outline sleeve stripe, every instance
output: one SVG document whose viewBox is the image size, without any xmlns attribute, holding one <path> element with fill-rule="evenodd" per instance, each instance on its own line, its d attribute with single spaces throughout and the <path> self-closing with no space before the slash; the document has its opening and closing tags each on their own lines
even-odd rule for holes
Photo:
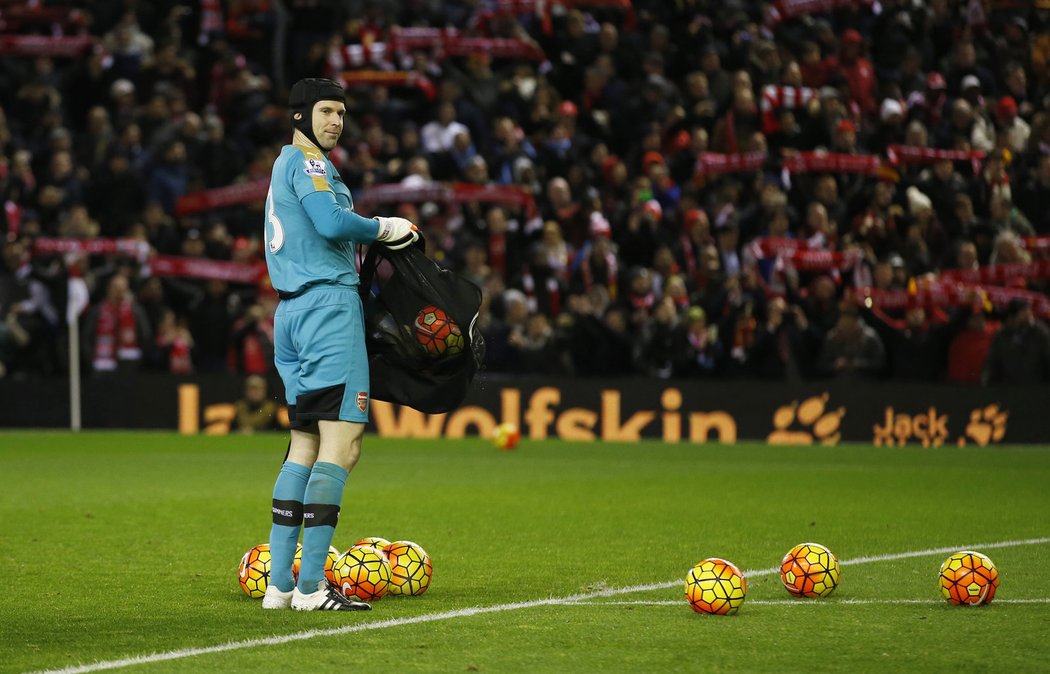
<svg viewBox="0 0 1050 674">
<path fill-rule="evenodd" d="M 310 176 L 315 191 L 332 191 L 331 187 L 328 182 L 326 177 L 322 176 L 312 175 Z M 304 159 L 319 159 L 323 161 L 323 156 L 315 149 L 306 146 L 294 145 L 302 152 Z"/>
</svg>

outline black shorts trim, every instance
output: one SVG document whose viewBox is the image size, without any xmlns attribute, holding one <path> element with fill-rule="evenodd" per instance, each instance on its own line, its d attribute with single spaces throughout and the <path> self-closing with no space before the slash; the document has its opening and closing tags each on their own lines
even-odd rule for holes
<svg viewBox="0 0 1050 674">
<path fill-rule="evenodd" d="M 301 428 L 310 425 L 319 420 L 326 420 L 339 421 L 346 385 L 344 383 L 305 393 L 297 396 L 296 404 L 289 406 L 289 419 L 293 428 Z"/>
</svg>

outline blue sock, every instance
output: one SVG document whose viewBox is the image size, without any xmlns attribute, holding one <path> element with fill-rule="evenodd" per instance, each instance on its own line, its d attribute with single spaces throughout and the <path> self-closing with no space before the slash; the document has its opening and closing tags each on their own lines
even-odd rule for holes
<svg viewBox="0 0 1050 674">
<path fill-rule="evenodd" d="M 344 486 L 349 472 L 336 464 L 325 462 L 319 462 L 314 464 L 304 496 L 303 522 L 303 549 L 298 586 L 301 592 L 310 593 L 317 591 L 318 585 L 324 578 L 324 568 L 327 555 L 338 519 Z"/>
<path fill-rule="evenodd" d="M 311 471 L 310 467 L 286 461 L 283 465 L 275 483 L 273 494 L 273 522 L 269 541 L 271 556 L 271 565 L 270 582 L 283 592 L 291 591 L 295 585 L 292 567 L 303 516 L 303 502 Z"/>
</svg>

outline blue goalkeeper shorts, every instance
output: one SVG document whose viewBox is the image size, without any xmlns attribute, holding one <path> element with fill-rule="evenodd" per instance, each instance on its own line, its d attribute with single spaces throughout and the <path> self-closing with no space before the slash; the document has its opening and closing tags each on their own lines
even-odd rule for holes
<svg viewBox="0 0 1050 674">
<path fill-rule="evenodd" d="M 369 367 L 366 349 L 362 303 L 356 288 L 326 285 L 308 289 L 301 295 L 280 302 L 274 316 L 275 364 L 284 384 L 292 427 L 303 427 L 319 420 L 338 420 L 365 423 L 368 418 L 369 390 Z"/>
</svg>

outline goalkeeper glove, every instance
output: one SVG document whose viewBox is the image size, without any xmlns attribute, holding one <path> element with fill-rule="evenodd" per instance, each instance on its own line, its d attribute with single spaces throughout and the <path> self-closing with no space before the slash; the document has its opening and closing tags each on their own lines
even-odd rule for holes
<svg viewBox="0 0 1050 674">
<path fill-rule="evenodd" d="M 404 218 L 398 217 L 375 217 L 379 225 L 379 229 L 376 240 L 392 250 L 400 250 L 416 242 L 419 237 L 419 231 L 416 225 Z"/>
</svg>

